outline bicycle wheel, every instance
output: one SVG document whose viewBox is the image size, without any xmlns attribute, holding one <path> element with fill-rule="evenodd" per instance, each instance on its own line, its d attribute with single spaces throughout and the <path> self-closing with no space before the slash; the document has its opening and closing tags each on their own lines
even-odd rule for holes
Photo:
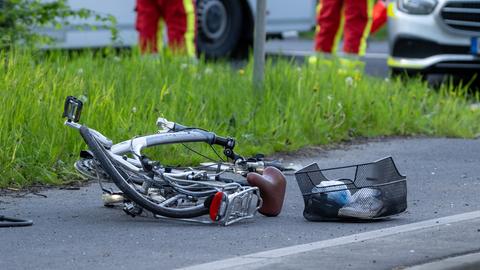
<svg viewBox="0 0 480 270">
<path fill-rule="evenodd" d="M 80 129 L 80 133 L 86 143 L 101 166 L 110 177 L 115 184 L 124 194 L 128 198 L 147 210 L 155 214 L 167 217 L 176 218 L 192 218 L 201 216 L 209 213 L 209 209 L 202 204 L 186 208 L 170 208 L 162 205 L 138 191 L 133 182 L 129 182 L 129 178 L 127 178 L 123 170 L 118 170 L 109 156 L 104 147 L 100 145 L 92 135 L 87 127 L 83 126 Z"/>
<path fill-rule="evenodd" d="M 80 174 L 89 179 L 105 181 L 110 182 L 112 181 L 111 177 L 110 177 L 96 160 L 92 158 L 81 158 L 73 164 L 75 168 Z M 127 178 L 137 184 L 142 184 L 145 180 L 147 176 L 141 173 L 124 170 L 120 170 L 120 172 L 124 178 Z"/>
<path fill-rule="evenodd" d="M 94 164 L 97 162 L 92 158 L 81 158 L 74 163 L 75 168 L 80 174 L 89 179 L 94 179 L 111 180 L 108 174 L 97 164 Z"/>
</svg>

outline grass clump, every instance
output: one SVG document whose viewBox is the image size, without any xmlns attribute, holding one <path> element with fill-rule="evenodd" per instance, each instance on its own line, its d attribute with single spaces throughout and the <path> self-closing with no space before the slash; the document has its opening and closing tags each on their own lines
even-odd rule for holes
<svg viewBox="0 0 480 270">
<path fill-rule="evenodd" d="M 436 136 L 472 137 L 479 133 L 478 119 L 480 111 L 472 110 L 464 89 L 446 87 L 434 92 L 419 80 L 407 82 L 391 81 L 340 72 L 336 66 L 297 66 L 287 61 L 268 63 L 264 90 L 262 94 L 257 93 L 251 83 L 252 64 L 248 64 L 245 69 L 234 69 L 225 63 L 192 63 L 184 59 L 167 57 L 152 58 L 133 55 L 116 55 L 99 57 L 92 53 L 77 55 L 53 53 L 47 55 L 16 51 L 0 54 L 2 62 L 0 66 L 0 124 L 0 187 L 30 185 L 35 183 L 60 184 L 75 177 L 72 164 L 78 157 L 78 151 L 85 147 L 78 133 L 64 126 L 61 116 L 66 95 L 74 95 L 86 101 L 81 122 L 100 131 L 116 142 L 156 131 L 155 122 L 159 116 L 187 125 L 205 128 L 224 136 L 228 135 L 238 139 L 238 152 L 245 155 L 295 150 L 308 145 L 328 144 L 361 136 L 365 137 L 422 134 Z M 191 153 L 176 149 L 161 152 L 160 160 L 169 164 L 184 164 L 198 161 Z"/>
</svg>

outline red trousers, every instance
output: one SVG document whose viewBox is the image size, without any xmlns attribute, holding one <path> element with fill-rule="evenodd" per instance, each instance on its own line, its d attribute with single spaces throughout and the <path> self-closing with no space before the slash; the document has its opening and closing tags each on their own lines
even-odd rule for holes
<svg viewBox="0 0 480 270">
<path fill-rule="evenodd" d="M 191 53 L 191 46 L 195 47 L 195 26 L 196 22 L 194 4 L 193 0 L 136 0 L 136 9 L 137 13 L 136 28 L 139 33 L 139 43 L 142 52 L 157 52 L 157 37 L 159 21 L 162 17 L 167 27 L 168 37 L 168 41 L 170 49 L 177 52 L 184 52 Z"/>
<path fill-rule="evenodd" d="M 368 10 L 368 0 L 319 0 L 319 9 L 317 15 L 317 23 L 318 27 L 315 39 L 315 50 L 321 52 L 331 53 L 334 45 L 336 36 L 340 26 L 342 13 L 343 9 L 345 18 L 344 25 L 344 36 L 343 51 L 349 53 L 358 54 L 360 50 L 362 39 L 365 39 L 364 34 L 369 21 Z"/>
</svg>

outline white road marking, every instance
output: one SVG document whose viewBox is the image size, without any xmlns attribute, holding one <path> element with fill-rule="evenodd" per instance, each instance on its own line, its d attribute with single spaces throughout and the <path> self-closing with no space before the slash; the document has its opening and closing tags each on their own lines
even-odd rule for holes
<svg viewBox="0 0 480 270">
<path fill-rule="evenodd" d="M 389 236 L 409 232 L 460 222 L 480 218 L 480 211 L 475 211 L 466 213 L 439 218 L 403 225 L 362 233 L 321 241 L 311 243 L 292 246 L 241 256 L 187 267 L 179 269 L 186 270 L 205 270 L 226 269 L 234 267 L 243 266 L 254 263 L 258 263 L 267 264 L 274 259 L 321 249 L 348 244 L 360 242 Z"/>
</svg>

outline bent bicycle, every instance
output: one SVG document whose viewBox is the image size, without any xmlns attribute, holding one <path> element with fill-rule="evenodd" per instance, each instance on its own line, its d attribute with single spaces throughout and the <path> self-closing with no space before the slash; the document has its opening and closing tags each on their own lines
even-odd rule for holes
<svg viewBox="0 0 480 270">
<path fill-rule="evenodd" d="M 142 214 L 144 210 L 151 212 L 157 217 L 171 218 L 189 221 L 227 225 L 246 219 L 253 218 L 257 211 L 268 216 L 275 216 L 280 213 L 284 199 L 286 180 L 280 169 L 285 169 L 277 163 L 270 164 L 259 157 L 246 159 L 234 152 L 236 142 L 233 138 L 219 136 L 212 132 L 198 128 L 185 126 L 159 117 L 157 121 L 158 132 L 152 135 L 140 136 L 115 144 L 107 137 L 98 131 L 78 123 L 84 106 L 80 100 L 72 96 L 68 96 L 65 101 L 63 115 L 66 119 L 65 125 L 78 130 L 89 150 L 80 152 L 81 159 L 75 163 L 75 169 L 89 178 L 98 179 L 103 192 L 102 196 L 105 206 L 123 205 L 124 212 L 134 217 Z M 172 144 L 182 144 L 200 142 L 223 147 L 223 153 L 228 161 L 202 163 L 198 167 L 172 168 L 147 157 L 141 150 L 148 148 Z M 101 183 L 105 181 L 111 181 L 118 187 L 119 191 L 105 188 Z"/>
</svg>

